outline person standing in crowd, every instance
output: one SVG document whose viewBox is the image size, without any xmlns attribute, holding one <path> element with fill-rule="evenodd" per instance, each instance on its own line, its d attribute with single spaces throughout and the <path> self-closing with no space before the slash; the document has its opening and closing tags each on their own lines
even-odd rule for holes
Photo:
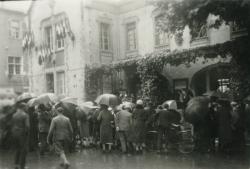
<svg viewBox="0 0 250 169">
<path fill-rule="evenodd" d="M 29 107 L 27 113 L 28 111 L 30 122 L 30 130 L 29 145 L 29 151 L 33 151 L 36 150 L 38 143 L 38 120 L 37 113 L 35 113 L 35 108 L 33 107 Z M 46 138 L 45 141 L 46 143 Z"/>
<path fill-rule="evenodd" d="M 132 120 L 133 118 L 134 135 L 134 139 L 133 141 L 136 152 L 142 152 L 143 148 L 143 144 L 145 139 L 145 129 L 146 115 L 145 111 L 143 107 L 143 101 L 141 100 L 137 100 L 135 110 L 133 111 Z"/>
<path fill-rule="evenodd" d="M 111 152 L 111 150 L 113 142 L 113 129 L 114 117 L 111 112 L 111 111 L 108 110 L 108 106 L 106 105 L 101 104 L 101 109 L 98 118 L 97 118 L 100 123 L 100 141 L 102 145 L 102 148 L 103 152 L 106 152 L 106 145 L 108 145 L 108 152 Z"/>
<path fill-rule="evenodd" d="M 127 143 L 128 133 L 130 126 L 132 122 L 132 116 L 131 111 L 132 111 L 130 106 L 128 105 L 124 105 L 121 111 L 117 112 L 116 114 L 115 123 L 116 127 L 116 131 L 118 132 L 119 139 L 121 144 L 122 152 L 125 153 L 127 152 Z"/>
<path fill-rule="evenodd" d="M 80 137 L 83 144 L 83 146 L 88 147 L 89 145 L 89 135 L 90 137 L 89 130 L 89 121 L 90 115 L 83 111 L 78 108 L 77 109 L 78 114 L 77 117 L 77 122 L 80 133 Z"/>
<path fill-rule="evenodd" d="M 38 124 L 39 136 L 38 134 L 39 141 L 40 155 L 44 155 L 44 154 L 46 150 L 48 145 L 47 144 L 46 140 L 48 133 L 50 125 L 50 121 L 51 119 L 49 113 L 48 113 L 44 104 L 40 104 L 40 106 L 39 104 L 37 108 L 38 120 Z"/>
<path fill-rule="evenodd" d="M 232 135 L 231 122 L 230 107 L 230 103 L 228 100 L 220 99 L 216 102 L 218 102 L 217 110 L 218 116 L 218 129 L 219 147 L 220 151 L 224 152 L 228 152 L 231 144 L 232 142 Z"/>
<path fill-rule="evenodd" d="M 157 114 L 156 117 L 158 131 L 157 144 L 157 152 L 160 153 L 161 153 L 163 149 L 163 153 L 164 152 L 168 151 L 166 150 L 166 146 L 167 140 L 163 138 L 166 138 L 168 130 L 170 123 L 169 125 L 168 108 L 169 108 L 168 104 L 164 104 L 164 105 L 163 109 L 160 109 Z"/>
<path fill-rule="evenodd" d="M 58 107 L 56 110 L 57 112 L 57 116 L 53 118 L 51 124 L 48 135 L 47 140 L 47 141 L 50 145 L 53 141 L 54 149 L 55 147 L 55 152 L 59 155 L 62 161 L 61 166 L 65 168 L 65 169 L 69 168 L 70 164 L 66 157 L 65 152 L 69 150 L 69 146 L 73 136 L 73 131 L 72 126 L 69 119 L 65 116 L 63 114 L 64 109 L 62 107 Z"/>
<path fill-rule="evenodd" d="M 246 142 L 245 138 L 246 124 L 246 113 L 244 110 L 244 105 L 239 102 L 241 101 L 235 100 L 231 102 L 231 118 L 232 138 L 232 147 L 235 152 L 244 152 L 245 148 L 245 144 Z"/>
<path fill-rule="evenodd" d="M 12 134 L 14 147 L 16 151 L 15 158 L 15 169 L 23 169 L 25 168 L 26 158 L 28 147 L 28 142 L 30 126 L 29 116 L 28 115 L 25 111 L 26 111 L 26 104 L 24 103 L 18 103 L 17 106 L 17 110 L 14 114 L 12 118 Z"/>
</svg>

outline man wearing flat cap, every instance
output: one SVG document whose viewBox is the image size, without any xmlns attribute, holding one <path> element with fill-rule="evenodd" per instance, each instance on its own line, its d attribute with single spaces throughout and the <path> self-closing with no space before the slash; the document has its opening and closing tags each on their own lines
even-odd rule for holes
<svg viewBox="0 0 250 169">
<path fill-rule="evenodd" d="M 63 114 L 64 109 L 62 107 L 58 107 L 56 110 L 57 112 L 57 116 L 53 118 L 51 123 L 47 139 L 47 142 L 50 144 L 53 140 L 53 143 L 55 151 L 60 157 L 62 161 L 61 166 L 67 169 L 69 166 L 70 165 L 66 157 L 65 152 L 69 147 L 68 147 L 72 138 L 73 134 L 73 130 L 69 119 L 65 116 Z"/>
</svg>

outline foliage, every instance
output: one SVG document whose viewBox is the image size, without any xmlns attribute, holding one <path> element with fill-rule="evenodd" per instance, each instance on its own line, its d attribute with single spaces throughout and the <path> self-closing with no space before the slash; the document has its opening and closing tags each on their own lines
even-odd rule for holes
<svg viewBox="0 0 250 169">
<path fill-rule="evenodd" d="M 137 67 L 137 72 L 140 76 L 141 81 L 142 93 L 144 98 L 148 97 L 152 99 L 153 103 L 156 104 L 162 103 L 162 101 L 170 98 L 172 93 L 166 89 L 167 83 L 166 85 L 166 80 L 161 74 L 165 65 L 168 64 L 175 66 L 183 64 L 188 67 L 191 63 L 195 63 L 200 58 L 204 58 L 205 61 L 211 58 L 214 58 L 219 56 L 223 58 L 234 55 L 238 56 L 242 56 L 242 52 L 247 53 L 241 49 L 246 49 L 245 45 L 248 45 L 244 39 L 237 39 L 239 40 L 224 42 L 226 43 L 211 46 L 207 46 L 179 51 L 168 52 L 168 50 L 156 51 L 149 54 L 143 57 L 137 57 L 133 59 L 125 60 L 107 65 L 103 65 L 99 67 L 92 68 L 88 67 L 88 71 L 84 72 L 88 76 L 88 80 L 91 76 L 93 80 L 99 78 L 104 74 L 110 74 L 113 72 L 126 67 L 134 65 Z M 241 57 L 234 57 L 240 62 L 244 62 L 244 60 L 241 60 Z M 95 85 L 90 85 L 88 86 L 92 87 Z M 235 71 L 230 73 L 235 74 Z M 245 67 L 248 68 L 247 64 Z M 90 91 L 89 89 L 85 91 Z"/>
<path fill-rule="evenodd" d="M 161 15 L 161 19 L 158 25 L 162 31 L 166 31 L 175 34 L 180 34 L 184 29 L 187 25 L 190 29 L 190 34 L 193 36 L 199 32 L 202 26 L 205 25 L 209 28 L 219 28 L 223 22 L 227 24 L 232 23 L 236 24 L 239 28 L 245 28 L 250 36 L 250 0 L 231 0 L 227 1 L 223 0 L 177 0 L 173 1 L 159 0 L 155 3 L 156 7 L 156 11 Z M 231 45 L 224 50 L 225 53 L 230 53 L 233 57 L 231 61 L 231 72 L 230 87 L 232 91 L 237 97 L 241 98 L 250 93 L 249 83 L 250 81 L 250 73 L 249 66 L 250 62 L 249 55 L 249 40 L 247 35 L 247 38 L 239 39 L 232 43 L 234 45 Z M 213 16 L 211 15 L 216 16 L 212 21 L 208 21 L 209 16 Z M 188 57 L 192 60 L 195 59 L 192 57 Z M 223 49 L 222 52 L 218 52 L 223 54 Z"/>
<path fill-rule="evenodd" d="M 169 1 L 163 0 L 159 0 L 155 2 L 156 7 L 155 11 L 156 11 L 162 16 L 160 21 L 161 21 L 159 25 L 161 29 L 167 32 L 171 32 L 173 34 L 183 31 L 185 26 L 189 26 L 191 31 L 191 35 L 193 35 L 199 31 L 202 25 L 207 25 L 207 20 L 209 15 L 212 14 L 218 17 L 212 22 L 207 26 L 217 28 L 225 21 L 227 25 L 230 22 L 234 22 L 238 25 L 247 28 L 249 33 L 250 27 L 250 1 L 246 0 L 231 0 L 227 1 L 223 0 L 175 0 Z"/>
</svg>

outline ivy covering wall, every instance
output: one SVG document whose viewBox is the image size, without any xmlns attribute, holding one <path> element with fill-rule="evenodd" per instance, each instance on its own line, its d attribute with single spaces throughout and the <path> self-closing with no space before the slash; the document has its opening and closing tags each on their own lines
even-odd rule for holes
<svg viewBox="0 0 250 169">
<path fill-rule="evenodd" d="M 132 59 L 126 60 L 121 60 L 108 65 L 103 65 L 99 67 L 91 67 L 87 66 L 86 75 L 86 79 L 92 79 L 98 78 L 104 74 L 112 74 L 112 72 L 122 69 L 127 66 L 136 65 L 137 69 L 137 73 L 140 75 L 142 93 L 143 97 L 148 97 L 156 104 L 160 103 L 163 100 L 165 100 L 171 96 L 171 91 L 166 91 L 166 87 L 162 87 L 163 80 L 161 80 L 162 76 L 161 74 L 163 70 L 165 64 L 169 64 L 173 66 L 177 66 L 183 64 L 190 67 L 190 63 L 196 63 L 199 58 L 204 58 L 205 61 L 220 56 L 221 58 L 232 57 L 231 64 L 232 68 L 230 74 L 230 87 L 233 93 L 238 97 L 242 98 L 250 93 L 250 87 L 249 66 L 250 60 L 248 48 L 249 44 L 248 38 L 246 37 L 232 41 L 229 41 L 222 44 L 218 44 L 211 46 L 207 46 L 196 48 L 170 52 L 168 50 L 158 51 L 153 52 L 144 56 L 139 56 Z M 93 85 L 85 85 L 90 88 L 85 91 L 90 91 Z M 91 83 L 90 81 L 86 83 Z"/>
</svg>

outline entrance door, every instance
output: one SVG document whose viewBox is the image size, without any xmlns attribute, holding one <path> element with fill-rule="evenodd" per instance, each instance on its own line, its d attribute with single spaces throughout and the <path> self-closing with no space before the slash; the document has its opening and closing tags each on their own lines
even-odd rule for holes
<svg viewBox="0 0 250 169">
<path fill-rule="evenodd" d="M 214 91 L 224 86 L 221 86 L 226 84 L 222 83 L 224 84 L 221 83 L 222 79 L 224 81 L 228 79 L 229 79 L 229 66 L 227 65 L 219 65 L 215 66 L 213 65 L 203 69 L 195 74 L 192 79 L 191 85 L 193 88 L 196 96 L 197 95 L 201 95 L 209 91 Z"/>
</svg>

